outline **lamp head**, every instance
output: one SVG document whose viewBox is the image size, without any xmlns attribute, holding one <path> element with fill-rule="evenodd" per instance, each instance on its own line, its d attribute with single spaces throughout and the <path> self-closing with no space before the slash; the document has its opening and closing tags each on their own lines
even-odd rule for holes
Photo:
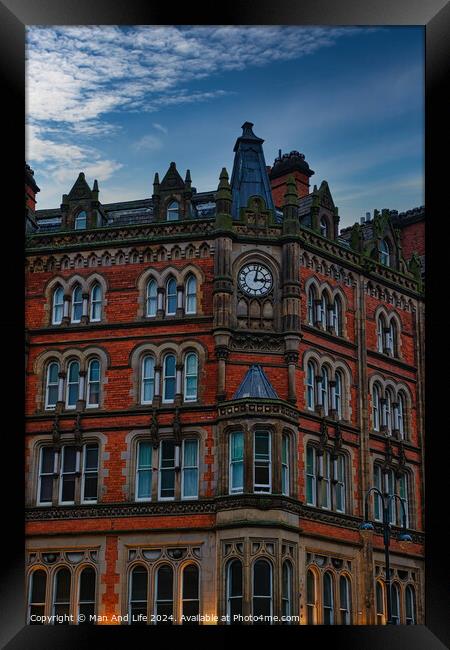
<svg viewBox="0 0 450 650">
<path fill-rule="evenodd" d="M 407 533 L 401 533 L 398 538 L 400 542 L 401 541 L 408 542 L 412 542 L 412 536 Z"/>
<path fill-rule="evenodd" d="M 374 527 L 372 523 L 367 521 L 362 523 L 361 523 L 359 527 L 362 530 L 374 530 Z"/>
</svg>

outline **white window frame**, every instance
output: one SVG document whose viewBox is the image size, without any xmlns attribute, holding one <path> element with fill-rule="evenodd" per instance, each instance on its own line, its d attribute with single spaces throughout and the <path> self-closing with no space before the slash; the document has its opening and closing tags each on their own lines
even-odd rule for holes
<svg viewBox="0 0 450 650">
<path fill-rule="evenodd" d="M 188 438 L 182 441 L 182 456 L 181 479 L 181 500 L 197 500 L 199 496 L 199 442 L 197 438 Z M 185 471 L 188 469 L 192 469 L 196 470 L 196 494 L 187 496 L 184 495 L 185 477 Z M 193 441 L 196 445 L 196 464 L 188 467 L 185 463 L 185 447 L 187 442 L 192 443 Z"/>
<path fill-rule="evenodd" d="M 78 359 L 74 359 L 69 362 L 67 371 L 66 382 L 66 399 L 65 404 L 67 409 L 73 410 L 76 409 L 76 404 L 79 399 L 80 381 L 80 363 Z M 77 387 L 77 396 L 75 404 L 69 404 L 70 387 L 76 384 L 70 381 L 70 369 L 73 364 L 78 364 L 78 381 L 76 382 Z"/>
<path fill-rule="evenodd" d="M 317 507 L 317 455 L 316 448 L 312 445 L 308 443 L 306 450 L 306 460 L 305 467 L 306 477 L 305 494 L 307 505 Z M 312 461 L 312 473 L 308 472 L 308 453 L 311 449 Z M 312 500 L 310 503 L 308 500 L 308 479 L 310 479 L 312 488 L 311 493 Z"/>
<path fill-rule="evenodd" d="M 146 288 L 146 317 L 156 317 L 157 313 L 158 305 L 158 289 L 156 280 L 152 276 L 147 283 Z M 151 288 L 152 290 L 154 286 L 154 296 L 151 292 Z M 150 306 L 154 306 L 154 309 L 150 309 Z"/>
<path fill-rule="evenodd" d="M 290 437 L 286 432 L 282 436 L 282 452 L 281 456 L 282 464 L 282 494 L 286 496 L 290 496 Z"/>
<path fill-rule="evenodd" d="M 52 324 L 57 325 L 61 324 L 64 316 L 64 290 L 62 286 L 58 285 L 55 289 L 53 293 L 52 308 Z M 57 309 L 61 309 L 61 318 L 58 320 L 56 317 L 56 313 Z M 59 295 L 61 295 L 61 302 L 57 302 L 56 300 Z"/>
<path fill-rule="evenodd" d="M 39 449 L 39 453 L 38 464 L 39 462 L 38 471 L 37 494 L 36 505 L 46 507 L 44 506 L 52 507 L 52 498 L 48 501 L 41 501 L 41 490 L 42 476 L 54 476 L 55 472 L 55 451 L 54 447 L 48 445 L 44 445 Z M 42 472 L 42 468 L 44 452 L 44 450 L 50 449 L 52 451 L 53 463 L 52 471 L 48 472 Z"/>
<path fill-rule="evenodd" d="M 177 284 L 175 278 L 169 277 L 166 283 L 165 302 L 165 312 L 167 316 L 171 316 L 176 315 L 177 305 Z M 173 311 L 169 311 L 169 302 L 171 298 L 174 300 L 175 307 Z M 175 287 L 175 293 L 169 293 L 169 286 L 173 283 Z"/>
<path fill-rule="evenodd" d="M 341 513 L 346 513 L 346 458 L 343 454 L 339 454 L 333 461 L 334 467 L 334 501 L 335 511 Z M 341 491 L 342 499 L 342 507 L 338 509 L 337 502 L 338 502 L 337 495 L 339 489 Z"/>
<path fill-rule="evenodd" d="M 86 388 L 86 408 L 99 408 L 100 406 L 101 397 L 100 393 L 101 389 L 101 363 L 99 359 L 95 358 L 89 360 L 88 366 Z M 92 384 L 98 384 L 98 403 L 90 402 L 90 388 Z M 91 368 L 94 363 L 98 363 L 98 369 L 99 379 L 96 381 L 92 381 L 91 376 Z"/>
<path fill-rule="evenodd" d="M 136 458 L 135 481 L 135 502 L 148 502 L 152 500 L 153 469 L 153 448 L 150 440 L 140 440 L 136 446 Z M 150 471 L 150 495 L 147 497 L 139 497 L 139 473 L 143 471 Z M 149 444 L 151 452 L 150 467 L 140 467 L 139 462 L 140 446 L 143 444 Z"/>
<path fill-rule="evenodd" d="M 140 402 L 142 404 L 151 404 L 153 401 L 155 393 L 155 359 L 153 355 L 149 354 L 144 355 L 141 361 L 141 379 Z M 153 387 L 150 400 L 145 400 L 145 382 L 149 382 Z M 152 366 L 153 374 L 146 376 L 146 360 L 152 360 Z"/>
<path fill-rule="evenodd" d="M 77 284 L 73 289 L 72 294 L 71 318 L 71 323 L 80 323 L 82 318 L 83 312 L 83 296 L 82 298 L 83 291 L 81 285 Z M 75 307 L 81 304 L 81 313 L 79 319 L 75 319 L 74 315 L 75 313 Z M 80 291 L 81 300 L 75 300 L 76 292 Z"/>
<path fill-rule="evenodd" d="M 102 293 L 102 289 L 101 284 L 97 282 L 91 287 L 90 298 L 90 322 L 100 322 L 102 317 L 102 300 L 103 298 Z M 98 317 L 95 317 L 95 312 L 98 305 L 99 313 Z M 96 297 L 96 291 L 99 295 L 99 297 Z"/>
<path fill-rule="evenodd" d="M 232 431 L 229 436 L 229 494 L 240 494 L 244 492 L 245 476 L 244 477 L 245 463 L 245 437 L 243 431 Z M 238 460 L 233 460 L 232 455 L 232 443 L 234 435 L 240 435 L 242 438 L 242 444 L 243 452 L 242 459 Z M 236 487 L 238 488 L 233 488 L 233 479 L 234 467 L 237 463 L 242 465 L 242 486 Z"/>
<path fill-rule="evenodd" d="M 87 228 L 87 212 L 84 210 L 82 210 L 76 215 L 74 223 L 74 229 L 77 230 L 86 230 Z M 80 219 L 84 224 L 81 228 L 79 225 Z"/>
<path fill-rule="evenodd" d="M 59 476 L 58 503 L 60 505 L 74 505 L 76 502 L 75 498 L 76 494 L 76 475 L 80 470 L 80 452 L 77 450 L 75 450 L 75 470 L 72 472 L 64 472 L 64 462 L 65 454 L 67 447 L 75 447 L 75 443 L 68 443 L 61 447 L 59 458 L 60 458 Z M 72 501 L 63 501 L 62 498 L 64 480 L 64 476 L 67 474 L 69 475 L 73 474 L 75 475 L 74 500 Z"/>
<path fill-rule="evenodd" d="M 253 489 L 254 493 L 271 494 L 272 492 L 272 435 L 270 431 L 257 429 L 253 435 Z M 268 438 L 268 459 L 258 459 L 259 463 L 265 463 L 263 464 L 268 467 L 269 484 L 256 484 L 256 464 L 257 460 L 256 455 L 256 436 L 261 434 L 266 434 Z M 269 488 L 267 489 L 262 489 L 260 488 Z"/>
<path fill-rule="evenodd" d="M 193 315 L 197 313 L 197 278 L 192 274 L 187 277 L 185 288 L 185 314 Z M 189 309 L 189 303 L 191 299 L 193 303 L 193 308 Z M 193 282 L 194 289 L 193 292 L 191 286 Z"/>
<path fill-rule="evenodd" d="M 308 410 L 314 411 L 315 409 L 316 396 L 315 381 L 315 368 L 314 364 L 309 360 L 307 364 L 306 375 L 307 399 L 307 406 Z M 312 397 L 312 402 L 310 401 L 310 397 Z"/>
<path fill-rule="evenodd" d="M 176 377 L 177 373 L 176 364 L 176 357 L 174 353 L 169 353 L 164 356 L 163 362 L 163 388 L 162 403 L 173 403 L 175 399 L 176 391 Z M 174 397 L 170 399 L 166 398 L 166 379 L 174 379 Z M 166 366 L 168 357 L 173 357 L 175 362 L 174 369 L 174 375 L 166 375 Z"/>
<path fill-rule="evenodd" d="M 334 588 L 335 584 L 334 575 L 328 570 L 323 573 L 323 603 L 322 601 L 323 609 L 323 622 L 325 625 L 325 611 L 327 608 L 330 612 L 330 625 L 333 625 L 335 621 L 335 599 Z M 331 585 L 330 590 L 331 602 L 330 606 L 325 606 L 325 579 L 328 575 L 330 580 Z"/>
<path fill-rule="evenodd" d="M 174 200 L 168 204 L 166 211 L 166 220 L 169 221 L 179 221 L 180 219 L 180 205 L 178 201 Z M 173 216 L 175 213 L 177 217 L 173 218 Z"/>
<path fill-rule="evenodd" d="M 379 254 L 380 258 L 380 263 L 384 265 L 389 267 L 390 265 L 390 256 L 391 258 L 389 244 L 388 244 L 386 239 L 382 239 L 380 242 Z"/>
<path fill-rule="evenodd" d="M 198 375 L 199 361 L 197 353 L 193 352 L 188 352 L 185 357 L 184 364 L 184 379 L 183 398 L 185 402 L 191 401 L 194 402 L 198 400 Z M 190 377 L 195 377 L 196 380 L 195 385 L 196 389 L 195 391 L 195 395 L 189 396 L 187 391 L 188 381 Z M 188 360 L 191 356 L 195 358 L 195 372 L 188 373 Z"/>
<path fill-rule="evenodd" d="M 57 398 L 55 404 L 50 404 L 48 399 L 49 395 L 49 390 L 50 386 L 56 386 L 57 392 L 59 392 L 59 378 L 60 366 L 59 362 L 55 361 L 50 361 L 47 367 L 46 375 L 45 396 L 45 410 L 54 410 L 58 401 L 58 394 L 57 394 Z M 50 373 L 50 369 L 52 365 L 57 365 L 57 380 L 56 384 L 54 383 L 50 383 L 49 379 Z"/>
</svg>

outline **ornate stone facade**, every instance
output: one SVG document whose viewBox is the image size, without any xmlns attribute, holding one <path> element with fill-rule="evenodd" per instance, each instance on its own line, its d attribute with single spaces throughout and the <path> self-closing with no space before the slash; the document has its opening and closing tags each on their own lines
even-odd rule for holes
<svg viewBox="0 0 450 650">
<path fill-rule="evenodd" d="M 26 444 L 27 616 L 86 612 L 104 623 L 136 621 L 186 623 L 192 615 L 203 623 L 227 624 L 232 617 L 271 616 L 271 623 L 376 624 L 386 621 L 382 531 L 377 500 L 368 504 L 374 531 L 361 530 L 366 492 L 375 485 L 388 494 L 398 491 L 407 511 L 411 543 L 401 541 L 399 512 L 392 512 L 391 562 L 400 623 L 424 623 L 423 437 L 424 433 L 423 372 L 423 279 L 416 267 L 410 241 L 402 247 L 400 215 L 376 212 L 372 221 L 338 234 L 339 215 L 326 180 L 309 192 L 309 178 L 314 174 L 299 151 L 279 156 L 272 167 L 266 167 L 261 140 L 246 122 L 235 146 L 235 161 L 231 181 L 223 168 L 216 192 L 197 193 L 188 171 L 183 181 L 173 162 L 160 183 L 157 173 L 151 200 L 101 205 L 97 181 L 91 190 L 82 173 L 56 210 L 34 211 L 36 186 L 31 170 L 26 170 L 27 197 L 26 288 L 27 365 Z M 395 326 L 395 336 L 379 329 L 380 315 Z"/>
</svg>

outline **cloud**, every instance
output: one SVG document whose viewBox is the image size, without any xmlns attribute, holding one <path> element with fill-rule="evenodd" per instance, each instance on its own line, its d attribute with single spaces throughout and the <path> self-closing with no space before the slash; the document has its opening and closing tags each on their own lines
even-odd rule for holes
<svg viewBox="0 0 450 650">
<path fill-rule="evenodd" d="M 160 131 L 165 134 L 169 133 L 168 132 L 168 129 L 160 124 L 158 123 L 153 123 L 152 126 L 156 129 Z"/>
<path fill-rule="evenodd" d="M 156 151 L 162 149 L 162 141 L 154 135 L 146 135 L 132 145 L 132 147 L 135 151 L 139 151 L 143 150 L 148 151 Z"/>
</svg>

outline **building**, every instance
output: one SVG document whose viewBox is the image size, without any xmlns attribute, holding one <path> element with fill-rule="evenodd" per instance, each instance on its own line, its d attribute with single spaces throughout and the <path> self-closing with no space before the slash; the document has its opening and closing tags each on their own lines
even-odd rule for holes
<svg viewBox="0 0 450 650">
<path fill-rule="evenodd" d="M 272 167 L 266 166 L 262 145 L 248 121 L 236 141 L 232 177 L 222 168 L 216 191 L 196 192 L 188 169 L 183 180 L 173 161 L 162 179 L 155 175 L 152 198 L 102 205 L 96 180 L 91 188 L 82 172 L 55 210 L 33 210 L 37 186 L 27 169 L 26 328 L 27 617 L 36 620 L 43 616 L 96 613 L 99 622 L 137 622 L 200 616 L 202 623 L 227 623 L 226 616 L 292 616 L 292 623 L 381 624 L 386 620 L 383 536 L 380 522 L 373 531 L 361 530 L 366 492 L 374 486 L 401 497 L 391 509 L 392 620 L 401 623 L 424 623 L 424 494 L 423 455 L 424 413 L 424 304 L 420 230 L 424 208 L 400 215 L 385 209 L 339 234 L 339 215 L 326 180 L 310 189 L 311 170 L 302 153 L 279 154 Z M 380 498 L 369 498 L 370 519 L 381 522 Z M 412 543 L 399 540 L 404 505 Z"/>
</svg>

